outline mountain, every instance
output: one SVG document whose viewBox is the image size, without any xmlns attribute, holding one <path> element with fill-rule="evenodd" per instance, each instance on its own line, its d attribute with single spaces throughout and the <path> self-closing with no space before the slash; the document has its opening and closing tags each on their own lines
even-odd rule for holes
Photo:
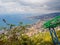
<svg viewBox="0 0 60 45">
<path fill-rule="evenodd" d="M 31 17 L 31 18 L 36 19 L 44 20 L 54 18 L 52 17 L 60 16 L 60 12 L 55 12 L 57 13 L 52 13 L 40 15 Z"/>
</svg>

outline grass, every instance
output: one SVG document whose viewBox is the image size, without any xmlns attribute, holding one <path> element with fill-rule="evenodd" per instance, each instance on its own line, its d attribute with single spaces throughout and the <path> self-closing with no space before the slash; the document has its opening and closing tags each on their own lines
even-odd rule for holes
<svg viewBox="0 0 60 45">
<path fill-rule="evenodd" d="M 16 36 L 16 32 L 18 33 L 17 29 L 15 32 L 13 29 L 12 34 L 10 30 L 7 34 L 9 35 L 3 34 L 0 34 L 0 45 L 53 45 L 51 37 L 49 32 L 42 33 L 42 32 L 37 34 L 30 37 L 29 36 L 24 34 L 22 35 L 23 34 L 17 35 Z M 58 38 L 60 41 L 60 31 L 56 31 L 57 33 Z M 10 35 L 11 35 L 11 36 L 10 37 Z M 10 34 L 9 34 L 9 33 L 10 33 Z"/>
</svg>

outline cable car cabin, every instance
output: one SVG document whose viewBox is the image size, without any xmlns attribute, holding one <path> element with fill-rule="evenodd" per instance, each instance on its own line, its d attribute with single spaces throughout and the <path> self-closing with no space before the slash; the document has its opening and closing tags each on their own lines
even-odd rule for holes
<svg viewBox="0 0 60 45">
<path fill-rule="evenodd" d="M 45 23 L 44 23 L 43 27 L 46 28 L 52 27 L 56 27 L 60 25 L 60 16 L 58 16 L 56 17 L 51 20 L 50 20 Z"/>
<path fill-rule="evenodd" d="M 43 27 L 46 28 L 48 28 L 51 36 L 52 40 L 54 44 L 55 45 L 60 45 L 60 43 L 57 36 L 54 28 L 58 26 L 60 26 L 60 16 L 58 16 L 54 18 L 53 19 L 48 21 L 45 23 L 44 23 Z"/>
</svg>

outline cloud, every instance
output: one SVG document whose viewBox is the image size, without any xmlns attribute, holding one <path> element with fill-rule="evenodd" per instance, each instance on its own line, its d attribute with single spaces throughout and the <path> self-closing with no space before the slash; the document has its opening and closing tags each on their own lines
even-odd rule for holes
<svg viewBox="0 0 60 45">
<path fill-rule="evenodd" d="M 49 2 L 45 4 L 50 8 L 47 9 L 52 10 L 59 10 L 60 12 L 60 0 L 52 0 Z"/>
<path fill-rule="evenodd" d="M 56 12 L 60 12 L 60 0 L 0 0 L 0 13 L 27 13 L 36 14 L 34 13 L 40 14 L 47 13 Z"/>
</svg>

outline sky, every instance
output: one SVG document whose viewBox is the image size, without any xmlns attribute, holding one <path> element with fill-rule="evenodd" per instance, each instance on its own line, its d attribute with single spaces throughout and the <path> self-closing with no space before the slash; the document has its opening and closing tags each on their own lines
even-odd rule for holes
<svg viewBox="0 0 60 45">
<path fill-rule="evenodd" d="M 6 14 L 4 13 L 8 14 L 12 14 L 13 12 L 13 14 L 17 13 L 26 14 L 42 14 L 56 12 L 60 12 L 60 0 L 0 0 L 0 14 Z"/>
</svg>

